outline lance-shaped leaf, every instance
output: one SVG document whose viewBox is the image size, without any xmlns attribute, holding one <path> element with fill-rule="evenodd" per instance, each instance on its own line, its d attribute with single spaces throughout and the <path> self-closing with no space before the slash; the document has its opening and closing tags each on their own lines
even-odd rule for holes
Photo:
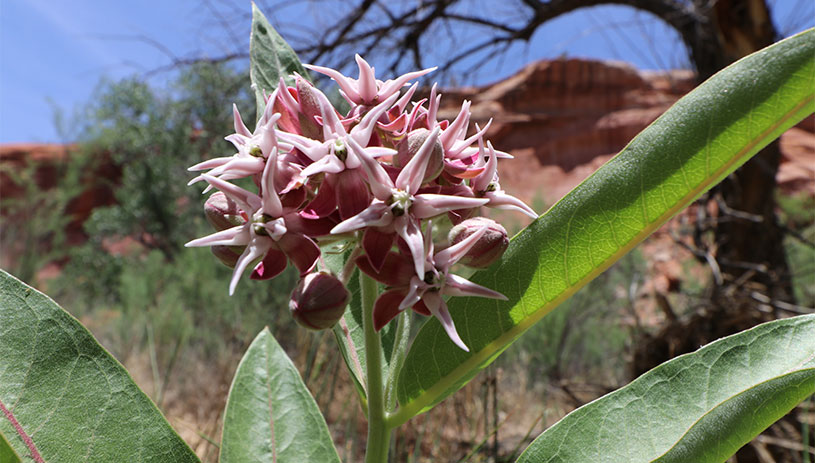
<svg viewBox="0 0 815 463">
<path fill-rule="evenodd" d="M 670 462 L 719 463 L 725 461 L 741 447 L 815 391 L 815 314 L 762 324 L 750 330 L 716 341 L 693 353 L 684 355 L 658 366 L 626 386 L 576 410 L 545 431 L 520 456 L 518 463 L 543 462 Z"/>
<path fill-rule="evenodd" d="M 401 370 L 398 389 L 400 411 L 391 420 L 394 425 L 426 410 L 460 388 L 536 322 L 619 259 L 688 204 L 718 182 L 787 129 L 815 110 L 815 30 L 809 30 L 750 55 L 721 71 L 680 100 L 638 136 L 628 146 L 513 239 L 501 261 L 470 280 L 501 292 L 510 299 L 505 302 L 474 298 L 452 298 L 449 305 L 459 333 L 472 352 L 465 353 L 448 340 L 440 324 L 431 319 L 419 332 Z"/>
<path fill-rule="evenodd" d="M 219 461 L 223 463 L 256 462 L 298 463 L 303 462 L 340 462 L 325 421 L 296 368 L 270 332 L 267 327 L 255 338 L 238 366 L 230 391 L 226 407 Z"/>
<path fill-rule="evenodd" d="M 294 51 L 276 31 L 256 5 L 252 3 L 252 24 L 250 42 L 250 76 L 255 92 L 257 104 L 257 116 L 259 120 L 265 106 L 264 91 L 268 96 L 278 85 L 281 76 L 288 85 L 294 85 L 294 80 L 290 75 L 295 72 L 308 79 L 308 74 Z"/>
<path fill-rule="evenodd" d="M 182 462 L 198 462 L 198 458 L 170 426 L 153 403 L 136 385 L 125 370 L 92 336 L 79 322 L 49 298 L 5 272 L 0 271 L 0 462 L 16 461 L 14 454 L 25 462 L 69 462 L 73 461 L 106 462 L 118 461 L 139 462 L 173 461 Z"/>
</svg>

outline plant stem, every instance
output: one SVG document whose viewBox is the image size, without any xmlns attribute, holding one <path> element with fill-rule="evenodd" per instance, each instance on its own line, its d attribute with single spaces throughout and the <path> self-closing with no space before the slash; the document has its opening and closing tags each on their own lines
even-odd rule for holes
<svg viewBox="0 0 815 463">
<path fill-rule="evenodd" d="M 373 325 L 373 309 L 378 290 L 376 282 L 360 271 L 360 283 L 363 314 L 363 324 L 365 339 L 365 349 L 367 369 L 368 425 L 366 457 L 366 463 L 387 463 L 391 428 L 387 426 L 381 360 L 382 353 L 381 340 Z"/>
<path fill-rule="evenodd" d="M 387 389 L 385 399 L 386 405 L 386 409 L 390 414 L 396 407 L 396 381 L 400 370 L 404 362 L 405 354 L 408 342 L 410 327 L 410 311 L 405 310 L 396 318 L 398 318 L 393 351 L 386 386 Z"/>
</svg>

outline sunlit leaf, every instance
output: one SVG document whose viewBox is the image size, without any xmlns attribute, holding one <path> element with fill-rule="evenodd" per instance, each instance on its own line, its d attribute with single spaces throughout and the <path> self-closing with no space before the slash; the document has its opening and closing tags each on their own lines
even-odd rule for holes
<svg viewBox="0 0 815 463">
<path fill-rule="evenodd" d="M 0 461 L 9 461 L 3 459 L 4 439 L 23 461 L 73 462 L 108 462 L 117 461 L 140 462 L 199 462 L 193 452 L 173 430 L 149 398 L 137 387 L 123 367 L 106 351 L 79 322 L 50 299 L 7 273 L 0 270 Z"/>
<path fill-rule="evenodd" d="M 288 85 L 293 85 L 294 81 L 291 77 L 291 73 L 295 72 L 307 78 L 308 74 L 295 53 L 282 37 L 275 30 L 257 6 L 253 2 L 252 23 L 250 45 L 250 76 L 255 92 L 257 104 L 257 115 L 259 119 L 265 106 L 264 93 L 268 94 L 277 89 L 281 75 Z"/>
<path fill-rule="evenodd" d="M 659 366 L 622 388 L 574 411 L 540 435 L 519 458 L 518 463 L 547 462 L 669 462 L 720 463 L 815 391 L 815 314 L 766 323 L 755 328 L 717 341 L 693 353 L 684 355 Z"/>
<path fill-rule="evenodd" d="M 225 412 L 220 455 L 220 463 L 257 462 L 295 463 L 306 462 L 340 462 L 325 421 L 295 366 L 267 328 L 262 331 L 251 344 L 238 367 L 230 391 Z"/>
<path fill-rule="evenodd" d="M 452 298 L 449 305 L 460 335 L 471 350 L 468 354 L 454 345 L 434 318 L 418 333 L 400 374 L 398 393 L 400 410 L 391 423 L 398 424 L 426 410 L 460 388 L 535 323 L 629 251 L 705 191 L 712 187 L 780 134 L 813 112 L 815 101 L 815 30 L 809 30 L 747 57 L 720 72 L 687 95 L 641 133 L 628 146 L 512 240 L 504 258 L 488 270 L 475 274 L 473 281 L 504 293 L 510 300 L 504 302 L 480 298 Z"/>
</svg>

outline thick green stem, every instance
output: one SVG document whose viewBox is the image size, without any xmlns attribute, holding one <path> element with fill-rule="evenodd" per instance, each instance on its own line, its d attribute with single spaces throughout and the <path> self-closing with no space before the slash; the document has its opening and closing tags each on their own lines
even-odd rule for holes
<svg viewBox="0 0 815 463">
<path fill-rule="evenodd" d="M 365 337 L 365 349 L 367 368 L 368 426 L 366 457 L 366 463 L 387 463 L 391 428 L 387 426 L 386 419 L 385 398 L 382 374 L 382 356 L 381 339 L 373 324 L 373 309 L 378 290 L 376 282 L 360 271 L 360 283 L 363 314 L 363 325 Z"/>
</svg>

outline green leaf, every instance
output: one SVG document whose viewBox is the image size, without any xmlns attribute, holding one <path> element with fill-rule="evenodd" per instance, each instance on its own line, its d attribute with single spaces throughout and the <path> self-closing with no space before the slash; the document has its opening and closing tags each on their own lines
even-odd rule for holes
<svg viewBox="0 0 815 463">
<path fill-rule="evenodd" d="M 19 456 L 16 453 L 11 447 L 2 434 L 0 434 L 0 462 L 7 463 L 18 463 L 21 461 Z"/>
<path fill-rule="evenodd" d="M 693 353 L 680 356 L 653 369 L 626 386 L 576 410 L 545 431 L 520 456 L 518 463 L 543 462 L 669 462 L 720 463 L 815 391 L 815 314 L 765 323 L 752 329 L 714 342 Z"/>
<path fill-rule="evenodd" d="M 250 42 L 250 76 L 255 92 L 257 104 L 257 118 L 259 119 L 265 107 L 264 91 L 269 95 L 278 85 L 281 75 L 288 85 L 295 85 L 291 75 L 294 71 L 308 79 L 308 73 L 293 50 L 275 30 L 257 6 L 253 2 L 252 7 L 253 12 Z"/>
<path fill-rule="evenodd" d="M 688 94 L 640 134 L 627 147 L 513 239 L 503 259 L 488 270 L 477 274 L 471 280 L 502 292 L 510 300 L 503 302 L 480 298 L 451 298 L 450 309 L 461 337 L 471 350 L 468 354 L 450 342 L 437 320 L 431 320 L 419 331 L 399 377 L 398 396 L 401 407 L 390 423 L 398 424 L 426 410 L 463 386 L 526 330 L 603 271 L 705 191 L 712 187 L 780 134 L 813 112 L 815 105 L 815 30 L 809 30 L 747 57 L 726 68 Z"/>
<path fill-rule="evenodd" d="M 0 457 L 3 451 L 3 438 L 23 461 L 96 462 L 126 461 L 131 462 L 199 462 L 193 452 L 173 430 L 149 398 L 137 387 L 123 367 L 106 351 L 79 322 L 45 295 L 26 285 L 4 271 L 0 271 L 0 404 Z"/>
<path fill-rule="evenodd" d="M 355 269 L 349 280 L 347 287 L 351 295 L 351 299 L 341 322 L 336 324 L 333 329 L 336 338 L 343 358 L 351 374 L 360 397 L 365 400 L 367 365 L 366 353 L 364 346 L 364 332 L 362 322 L 362 315 L 361 296 L 359 282 L 359 271 Z M 392 322 L 381 330 L 383 377 L 388 377 L 389 368 L 395 356 L 394 348 L 395 344 L 396 324 Z M 339 275 L 350 253 L 324 253 L 324 260 L 332 272 Z"/>
<path fill-rule="evenodd" d="M 317 462 L 340 462 L 325 421 L 296 368 L 266 327 L 254 340 L 238 366 L 230 391 L 226 407 L 219 462 L 224 463 L 261 462 L 296 463 L 312 461 Z"/>
</svg>

